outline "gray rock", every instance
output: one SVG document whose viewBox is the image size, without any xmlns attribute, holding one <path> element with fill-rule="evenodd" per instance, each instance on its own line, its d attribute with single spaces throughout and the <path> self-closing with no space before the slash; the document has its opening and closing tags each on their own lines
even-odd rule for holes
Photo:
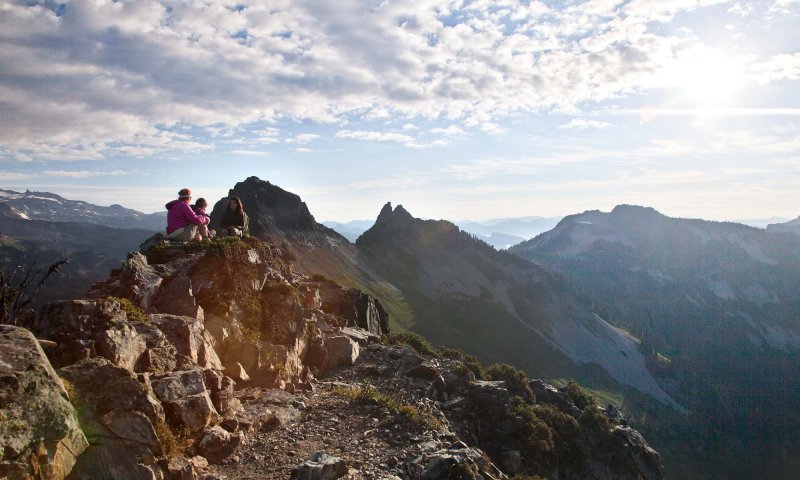
<svg viewBox="0 0 800 480">
<path fill-rule="evenodd" d="M 140 356 L 139 361 L 135 368 L 136 371 L 145 372 L 162 372 L 174 370 L 177 364 L 176 356 L 177 354 L 177 349 L 167 338 L 157 325 L 149 323 L 139 323 L 134 324 L 137 334 L 146 342 L 147 348 L 144 353 Z"/>
<path fill-rule="evenodd" d="M 199 454 L 206 458 L 212 463 L 219 463 L 225 458 L 232 454 L 241 441 L 241 436 L 227 431 L 219 426 L 215 426 L 206 430 L 196 447 Z"/>
<path fill-rule="evenodd" d="M 94 444 L 81 456 L 67 480 L 163 480 L 164 476 L 161 469 L 148 449 L 132 448 L 130 444 L 116 439 L 104 439 Z"/>
<path fill-rule="evenodd" d="M 230 365 L 225 367 L 225 373 L 232 378 L 237 381 L 246 382 L 250 380 L 250 377 L 240 362 L 235 362 Z"/>
<path fill-rule="evenodd" d="M 332 336 L 324 337 L 323 342 L 325 348 L 328 354 L 328 363 L 331 368 L 344 365 L 353 365 L 360 354 L 359 344 L 354 341 L 345 335 L 334 335 Z"/>
<path fill-rule="evenodd" d="M 147 348 L 146 340 L 142 337 L 127 323 L 120 323 L 113 328 L 102 331 L 94 337 L 96 352 L 111 361 L 114 365 L 132 370 L 139 360 L 140 356 L 144 353 Z"/>
<path fill-rule="evenodd" d="M 190 358 L 193 362 L 202 367 L 222 370 L 222 363 L 204 334 L 204 325 L 202 314 L 198 317 L 181 316 L 166 314 L 156 314 L 150 316 L 150 321 L 160 329 L 171 344 L 176 348 L 177 352 Z"/>
<path fill-rule="evenodd" d="M 151 377 L 152 389 L 161 402 L 177 400 L 192 395 L 206 393 L 206 387 L 204 379 L 204 374 L 201 369 L 194 370 L 171 372 L 153 375 Z"/>
<path fill-rule="evenodd" d="M 140 307 L 145 311 L 149 311 L 152 303 L 153 298 L 161 285 L 163 280 L 153 267 L 149 266 L 145 256 L 137 252 L 132 252 L 129 256 L 122 268 L 120 276 L 120 291 L 119 296 L 131 299 L 132 303 Z"/>
<path fill-rule="evenodd" d="M 171 457 L 167 463 L 167 471 L 170 479 L 175 480 L 203 480 L 204 478 L 202 471 L 204 469 L 203 462 L 194 459 L 188 459 L 184 457 Z"/>
<path fill-rule="evenodd" d="M 78 456 L 88 448 L 88 442 L 80 427 L 76 412 L 68 400 L 67 392 L 32 333 L 19 327 L 0 325 L 0 443 L 2 447 L 0 459 L 0 478 L 22 479 L 35 478 L 60 480 L 66 477 L 74 467 Z"/>
<path fill-rule="evenodd" d="M 290 478 L 293 480 L 335 480 L 347 474 L 348 469 L 344 461 L 337 457 L 330 456 L 322 452 L 316 452 L 311 455 L 302 463 L 293 469 Z"/>
<path fill-rule="evenodd" d="M 142 412 L 132 411 L 110 410 L 100 418 L 100 422 L 111 432 L 121 439 L 126 441 L 140 444 L 149 448 L 154 454 L 159 455 L 162 453 L 162 447 L 159 440 L 152 423 Z"/>
<path fill-rule="evenodd" d="M 220 417 L 211 399 L 210 393 L 206 388 L 203 370 L 191 370 L 158 374 L 151 377 L 152 388 L 158 398 L 163 402 L 169 422 L 186 425 L 191 431 L 198 431 L 217 421 Z"/>
<path fill-rule="evenodd" d="M 375 343 L 380 342 L 380 336 L 362 328 L 356 327 L 344 327 L 341 331 L 342 334 L 346 335 L 355 341 L 359 343 L 360 346 L 365 347 L 371 343 Z"/>
<path fill-rule="evenodd" d="M 154 397 L 148 386 L 139 381 L 134 373 L 129 370 L 112 365 L 107 359 L 99 357 L 94 357 L 63 368 L 59 370 L 59 375 L 71 383 L 82 403 L 86 408 L 81 410 L 81 420 L 82 424 L 100 417 L 104 414 L 113 410 L 136 411 L 143 413 L 154 425 L 164 420 L 164 412 L 162 406 Z"/>
</svg>

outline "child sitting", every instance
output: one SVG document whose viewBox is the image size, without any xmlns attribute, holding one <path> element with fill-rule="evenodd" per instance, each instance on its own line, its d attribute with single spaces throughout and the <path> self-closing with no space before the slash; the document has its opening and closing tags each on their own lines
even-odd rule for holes
<svg viewBox="0 0 800 480">
<path fill-rule="evenodd" d="M 215 237 L 216 233 L 213 229 L 209 229 L 208 225 L 210 222 L 210 216 L 206 214 L 207 202 L 204 198 L 198 198 L 194 205 L 190 205 L 193 211 L 198 217 L 204 217 L 208 219 L 206 224 L 199 226 L 199 232 L 200 236 L 204 239 L 211 239 Z"/>
</svg>

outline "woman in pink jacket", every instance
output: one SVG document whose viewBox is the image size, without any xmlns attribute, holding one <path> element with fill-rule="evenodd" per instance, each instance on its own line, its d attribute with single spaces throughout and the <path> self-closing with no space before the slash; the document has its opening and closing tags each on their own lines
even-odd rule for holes
<svg viewBox="0 0 800 480">
<path fill-rule="evenodd" d="M 168 203 L 165 206 L 168 211 L 167 218 L 167 227 L 166 232 L 168 238 L 174 241 L 185 242 L 202 239 L 199 232 L 200 226 L 208 224 L 210 219 L 206 216 L 198 216 L 192 209 L 190 205 L 191 198 L 191 189 L 185 188 L 178 192 L 179 198 Z"/>
</svg>

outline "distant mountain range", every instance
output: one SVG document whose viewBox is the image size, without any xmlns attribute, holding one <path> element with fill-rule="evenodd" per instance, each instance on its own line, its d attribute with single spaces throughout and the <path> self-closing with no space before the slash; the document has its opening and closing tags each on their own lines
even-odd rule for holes
<svg viewBox="0 0 800 480">
<path fill-rule="evenodd" d="M 57 299 L 74 298 L 83 294 L 93 282 L 106 278 L 110 269 L 116 268 L 129 252 L 137 249 L 140 243 L 156 232 L 165 229 L 166 221 L 164 214 L 146 214 L 116 205 L 104 207 L 81 201 L 69 200 L 55 194 L 43 192 L 19 192 L 0 190 L 0 267 L 12 272 L 17 266 L 25 268 L 35 263 L 40 268 L 45 268 L 58 259 L 69 256 L 71 262 L 62 269 L 66 277 L 52 277 L 38 299 L 38 304 Z"/>
<path fill-rule="evenodd" d="M 23 193 L 0 189 L 0 217 L 28 220 L 37 220 L 57 222 L 85 223 L 117 228 L 150 230 L 159 231 L 164 229 L 166 225 L 166 211 L 157 213 L 147 214 L 120 206 L 115 204 L 107 207 L 95 205 L 82 201 L 69 200 L 53 193 L 27 191 Z"/>
<path fill-rule="evenodd" d="M 518 218 L 502 218 L 483 221 L 471 221 L 467 220 L 454 222 L 460 229 L 477 236 L 482 240 L 498 249 L 504 249 L 531 238 L 552 228 L 557 224 L 561 217 L 520 217 Z M 374 224 L 374 220 L 356 220 L 344 223 L 332 221 L 323 222 L 323 224 L 335 230 L 353 242 Z"/>
</svg>

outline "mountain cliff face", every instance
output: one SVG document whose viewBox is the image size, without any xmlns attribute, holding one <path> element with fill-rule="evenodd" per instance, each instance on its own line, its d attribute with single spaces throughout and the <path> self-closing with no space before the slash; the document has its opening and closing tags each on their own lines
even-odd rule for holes
<svg viewBox="0 0 800 480">
<path fill-rule="evenodd" d="M 511 252 L 559 272 L 593 302 L 595 312 L 639 338 L 648 364 L 679 402 L 694 412 L 684 426 L 671 425 L 674 432 L 685 428 L 685 440 L 706 467 L 719 466 L 714 475 L 730 478 L 749 478 L 757 472 L 769 479 L 771 459 L 776 460 L 775 452 L 790 451 L 797 443 L 800 418 L 800 389 L 798 360 L 800 356 L 800 237 L 770 232 L 738 224 L 669 218 L 650 208 L 622 205 L 608 213 L 593 211 L 566 217 L 555 229 L 512 248 Z M 741 460 L 746 453 L 758 452 L 757 459 Z"/>
<path fill-rule="evenodd" d="M 377 272 L 399 289 L 413 311 L 413 328 L 434 342 L 459 347 L 490 361 L 504 361 L 516 364 L 532 372 L 551 377 L 578 375 L 579 367 L 596 367 L 620 384 L 631 387 L 664 403 L 679 408 L 652 377 L 636 344 L 631 338 L 596 315 L 555 277 L 539 266 L 494 249 L 445 221 L 424 221 L 415 218 L 401 206 L 394 208 L 389 203 L 383 207 L 374 226 L 357 240 L 356 246 Z"/>
<path fill-rule="evenodd" d="M 800 235 L 800 216 L 799 218 L 783 223 L 774 223 L 767 225 L 766 232 L 775 233 L 790 233 Z"/>
</svg>

